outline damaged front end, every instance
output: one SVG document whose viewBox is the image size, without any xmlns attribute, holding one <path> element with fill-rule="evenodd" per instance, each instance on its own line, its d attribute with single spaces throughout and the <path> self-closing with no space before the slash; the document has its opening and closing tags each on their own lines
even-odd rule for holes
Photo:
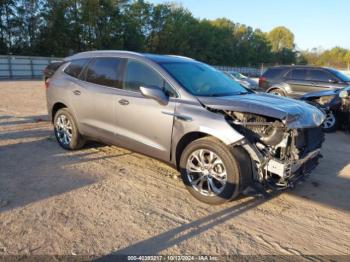
<svg viewBox="0 0 350 262">
<path fill-rule="evenodd" d="M 223 112 L 231 126 L 247 138 L 239 144 L 250 154 L 254 164 L 253 166 L 255 179 L 261 182 L 265 182 L 278 187 L 292 187 L 295 181 L 299 176 L 311 171 L 317 165 L 317 161 L 320 156 L 320 152 L 324 137 L 323 131 L 320 127 L 297 129 L 290 128 L 282 121 L 272 118 L 255 114 L 230 111 L 226 110 Z"/>
<path fill-rule="evenodd" d="M 248 152 L 252 160 L 252 164 L 255 180 L 279 187 L 293 186 L 296 179 L 301 175 L 309 172 L 317 165 L 317 161 L 320 156 L 321 147 L 324 141 L 324 134 L 321 126 L 326 116 L 317 108 L 304 102 L 267 94 L 248 94 L 246 95 L 215 98 L 212 97 L 200 98 L 200 102 L 210 111 L 223 114 L 227 122 L 231 125 L 233 129 L 242 134 L 245 138 L 233 145 L 237 146 L 240 145 Z"/>
</svg>

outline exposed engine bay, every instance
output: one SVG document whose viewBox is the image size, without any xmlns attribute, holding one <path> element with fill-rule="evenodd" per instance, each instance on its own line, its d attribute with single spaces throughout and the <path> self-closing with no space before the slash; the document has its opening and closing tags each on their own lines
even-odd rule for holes
<svg viewBox="0 0 350 262">
<path fill-rule="evenodd" d="M 301 168 L 305 168 L 304 173 L 316 166 L 320 153 L 320 149 L 324 140 L 324 136 L 322 128 L 290 129 L 286 127 L 282 121 L 268 117 L 255 114 L 230 111 L 223 111 L 227 120 L 235 129 L 246 137 L 248 144 L 242 145 L 250 154 L 253 160 L 256 164 L 256 174 L 257 178 L 260 182 L 267 181 L 282 187 L 291 186 L 291 180 Z"/>
<path fill-rule="evenodd" d="M 292 187 L 301 176 L 310 172 L 318 163 L 320 155 L 321 147 L 324 141 L 324 134 L 321 126 L 325 119 L 325 113 L 313 106 L 302 101 L 286 98 L 278 97 L 274 95 L 266 94 L 261 94 L 257 96 L 254 94 L 246 94 L 240 95 L 221 97 L 200 97 L 199 100 L 206 109 L 214 113 L 223 115 L 230 126 L 241 135 L 242 139 L 238 140 L 231 146 L 240 146 L 248 153 L 252 163 L 253 176 L 254 180 L 262 184 L 267 184 L 276 187 Z"/>
</svg>

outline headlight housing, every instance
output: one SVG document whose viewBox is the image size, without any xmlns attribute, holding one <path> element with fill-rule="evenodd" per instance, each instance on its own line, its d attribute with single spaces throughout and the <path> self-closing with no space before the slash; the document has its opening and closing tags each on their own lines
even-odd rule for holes
<svg viewBox="0 0 350 262">
<path fill-rule="evenodd" d="M 349 91 L 345 90 L 344 90 L 340 92 L 339 95 L 340 98 L 348 98 L 349 96 Z"/>
</svg>

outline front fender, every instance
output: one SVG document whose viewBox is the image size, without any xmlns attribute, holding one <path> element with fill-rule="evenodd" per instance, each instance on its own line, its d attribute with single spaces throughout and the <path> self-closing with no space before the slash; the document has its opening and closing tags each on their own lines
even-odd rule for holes
<svg viewBox="0 0 350 262">
<path fill-rule="evenodd" d="M 240 141 L 244 139 L 244 136 L 237 131 L 232 127 L 229 124 L 225 119 L 224 115 L 217 113 L 212 112 L 208 110 L 203 107 L 198 103 L 188 102 L 190 103 L 182 103 L 177 105 L 176 110 L 176 115 L 184 116 L 183 118 L 175 117 L 173 128 L 172 143 L 172 156 L 176 156 L 176 148 L 179 142 L 182 138 L 188 134 L 193 133 L 198 133 L 204 135 L 208 135 L 216 138 L 226 145 L 231 145 Z"/>
</svg>

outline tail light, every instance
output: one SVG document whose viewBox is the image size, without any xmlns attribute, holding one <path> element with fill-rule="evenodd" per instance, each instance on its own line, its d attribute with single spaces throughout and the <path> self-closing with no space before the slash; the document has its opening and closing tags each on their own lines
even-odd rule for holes
<svg viewBox="0 0 350 262">
<path fill-rule="evenodd" d="M 266 81 L 266 78 L 262 76 L 260 76 L 259 79 L 259 86 L 261 89 Z"/>
<path fill-rule="evenodd" d="M 50 80 L 51 79 L 47 78 L 45 80 L 45 88 L 48 89 L 49 88 L 49 84 Z"/>
</svg>

